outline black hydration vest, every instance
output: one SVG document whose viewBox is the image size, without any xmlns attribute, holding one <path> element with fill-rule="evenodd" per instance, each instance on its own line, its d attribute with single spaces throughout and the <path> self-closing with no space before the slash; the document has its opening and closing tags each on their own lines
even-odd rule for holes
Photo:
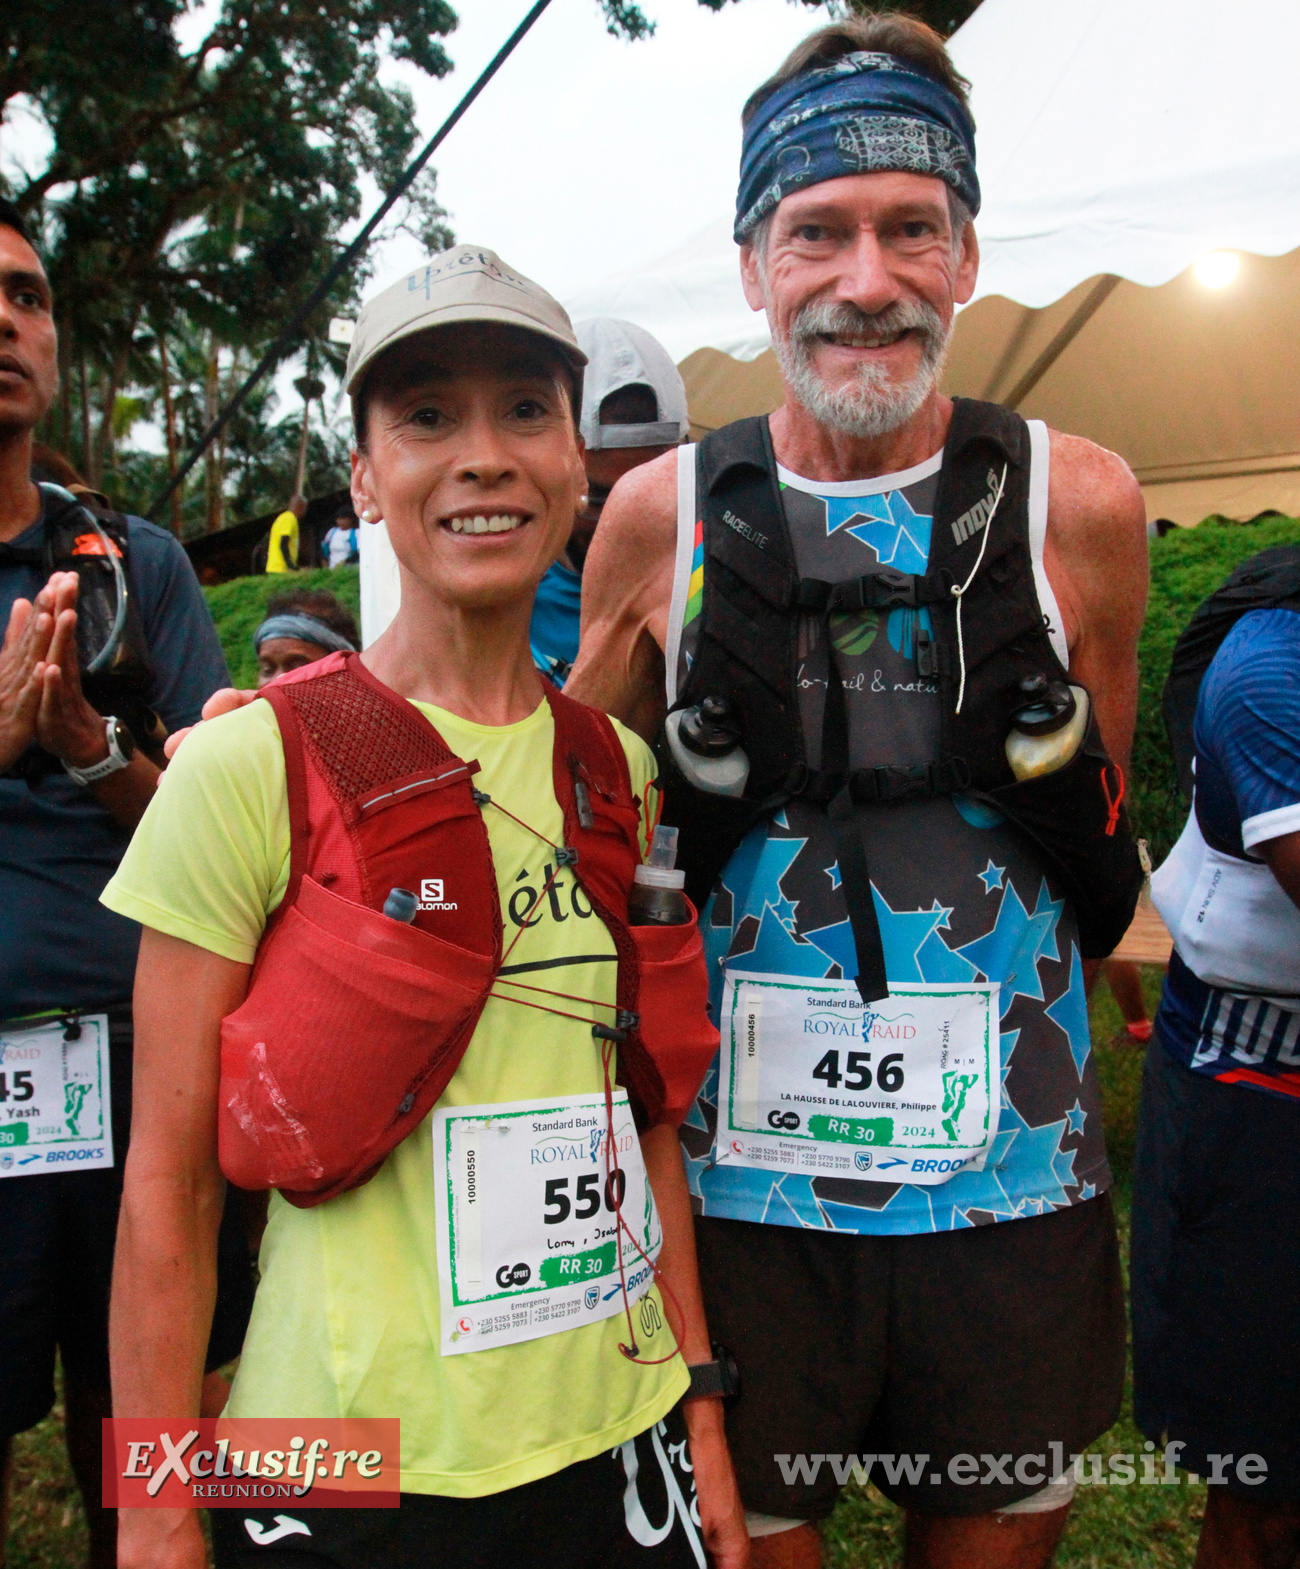
<svg viewBox="0 0 1300 1569">
<path fill-rule="evenodd" d="M 701 905 L 746 832 L 796 797 L 822 805 L 835 825 L 840 868 L 858 955 L 860 990 L 868 1001 L 887 995 L 884 960 L 861 835 L 853 826 L 853 808 L 967 791 L 1001 811 L 1033 839 L 1075 906 L 1084 958 L 1111 952 L 1131 920 L 1143 875 L 1123 807 L 1123 775 L 1103 750 L 1094 720 L 1073 760 L 1052 774 L 1017 782 L 1004 749 L 1016 713 L 1026 702 L 1025 681 L 1068 679 L 1050 640 L 1035 586 L 1028 526 L 1030 439 L 1024 420 L 995 404 L 957 399 L 940 472 L 927 572 L 919 577 L 886 567 L 837 585 L 798 576 L 766 418 L 744 419 L 707 436 L 697 449 L 697 514 L 703 525 L 703 590 L 695 657 L 673 710 L 691 709 L 708 697 L 723 698 L 751 765 L 742 798 L 705 793 L 685 780 L 663 735 L 658 746 L 667 820 L 679 825 L 689 893 Z M 819 769 L 809 768 L 797 696 L 799 616 L 897 607 L 928 607 L 934 639 L 918 638 L 918 673 L 940 686 L 941 722 L 938 755 L 926 764 L 848 769 L 847 717 L 830 638 L 832 665 Z"/>
</svg>

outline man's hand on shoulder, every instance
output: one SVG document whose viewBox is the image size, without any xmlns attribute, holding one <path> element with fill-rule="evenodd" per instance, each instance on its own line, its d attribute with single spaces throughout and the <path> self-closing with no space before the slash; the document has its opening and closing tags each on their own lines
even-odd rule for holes
<svg viewBox="0 0 1300 1569">
<path fill-rule="evenodd" d="M 667 638 L 677 534 L 677 453 L 676 449 L 626 474 L 615 485 L 604 508 L 583 571 L 581 637 L 578 657 L 565 688 L 565 694 L 612 714 L 648 740 L 653 740 L 665 710 L 663 652 Z"/>
<path fill-rule="evenodd" d="M 228 687 L 218 689 L 205 702 L 201 711 L 201 722 L 213 719 L 237 710 L 255 701 L 258 696 L 258 691 Z M 180 729 L 168 736 L 164 744 L 165 755 L 170 761 L 186 737 L 190 735 L 197 726 L 189 726 Z"/>
<path fill-rule="evenodd" d="M 1069 673 L 1090 691 L 1104 742 L 1113 757 L 1127 769 L 1137 706 L 1137 643 L 1144 616 L 1148 574 L 1145 506 L 1138 483 L 1123 458 L 1083 438 L 1052 431 L 1048 517 L 1044 564 L 1059 606 L 1070 652 Z"/>
</svg>

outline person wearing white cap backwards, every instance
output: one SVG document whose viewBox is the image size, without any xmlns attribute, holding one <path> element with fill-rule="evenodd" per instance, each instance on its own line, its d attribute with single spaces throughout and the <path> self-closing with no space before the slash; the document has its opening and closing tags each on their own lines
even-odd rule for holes
<svg viewBox="0 0 1300 1569">
<path fill-rule="evenodd" d="M 1121 458 L 992 404 L 945 398 L 937 385 L 956 309 L 976 288 L 979 191 L 966 87 L 936 33 L 911 17 L 865 15 L 814 32 L 746 104 L 735 230 L 745 298 L 768 315 L 785 397 L 770 419 L 739 421 L 630 474 L 614 488 L 585 568 L 582 647 L 567 689 L 659 741 L 668 819 L 679 827 L 688 888 L 699 903 L 723 1038 L 722 1054 L 682 1132 L 696 1205 L 699 1263 L 711 1327 L 738 1362 L 741 1387 L 726 1424 L 759 1565 L 810 1566 L 822 1561 L 819 1530 L 849 1475 L 864 1473 L 907 1512 L 908 1569 L 1030 1569 L 1050 1560 L 1074 1490 L 1070 1461 L 1118 1417 L 1125 1359 L 1124 1308 L 1096 1067 L 1088 1035 L 1086 962 L 1111 951 L 1130 917 L 1142 876 L 1122 807 L 1146 580 L 1144 503 Z"/>
<path fill-rule="evenodd" d="M 401 571 L 401 606 L 389 629 L 361 655 L 340 652 L 263 688 L 263 698 L 197 730 L 180 751 L 105 900 L 144 921 L 136 990 L 135 1137 L 126 1176 L 112 1310 L 113 1401 L 118 1415 L 176 1418 L 195 1411 L 213 1297 L 213 1250 L 225 1171 L 243 1186 L 276 1187 L 261 1253 L 261 1281 L 227 1416 L 401 1418 L 400 1510 L 318 1509 L 287 1529 L 270 1508 L 213 1512 L 217 1564 L 303 1563 L 332 1569 L 704 1565 L 743 1569 L 749 1550 L 722 1430 L 719 1382 L 699 1299 L 685 1176 L 673 1122 L 689 1105 L 717 1038 L 704 1016 L 705 978 L 693 922 L 650 934 L 629 922 L 627 895 L 657 813 L 653 757 L 637 737 L 548 688 L 531 661 L 527 632 L 535 584 L 565 546 L 584 481 L 576 419 L 584 356 L 558 303 L 487 250 L 458 245 L 367 303 L 347 367 L 356 433 L 351 492 L 362 520 L 385 519 Z M 206 1549 L 193 1511 L 123 1511 L 119 1563 L 126 1569 L 202 1569 Z M 670 1016 L 672 1045 L 697 1041 L 680 1066 L 656 1047 L 662 942 L 679 943 L 694 1017 Z"/>
<path fill-rule="evenodd" d="M 592 318 L 574 323 L 576 337 L 587 357 L 580 424 L 587 481 L 586 500 L 576 517 L 566 550 L 547 572 L 538 587 L 531 625 L 531 639 L 536 663 L 560 687 L 579 651 L 581 572 L 604 505 L 614 484 L 631 470 L 662 455 L 685 439 L 689 429 L 685 386 L 667 351 L 647 332 L 632 323 L 612 318 Z"/>
</svg>

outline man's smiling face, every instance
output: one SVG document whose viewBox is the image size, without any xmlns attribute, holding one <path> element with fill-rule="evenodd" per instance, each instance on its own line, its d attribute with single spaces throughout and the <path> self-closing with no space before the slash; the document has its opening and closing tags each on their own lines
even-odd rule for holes
<svg viewBox="0 0 1300 1569">
<path fill-rule="evenodd" d="M 978 263 L 973 227 L 954 237 L 947 187 L 935 177 L 883 171 L 825 181 L 785 197 L 775 210 L 761 249 L 752 242 L 741 249 L 742 278 L 749 304 L 766 310 L 784 377 L 791 394 L 817 417 L 853 435 L 878 436 L 905 422 L 935 386 L 957 306 L 972 296 Z"/>
<path fill-rule="evenodd" d="M 52 296 L 44 270 L 34 250 L 14 229 L 0 224 L 0 435 L 17 431 L 31 431 L 47 411 L 57 390 L 57 339 L 52 312 Z"/>
<path fill-rule="evenodd" d="M 369 506 L 384 517 L 398 562 L 439 597 L 466 609 L 492 607 L 531 592 L 564 547 L 585 482 L 568 378 L 559 356 L 537 334 L 487 323 L 437 328 L 403 342 L 384 355 L 367 377 L 365 447 L 354 455 L 353 496 L 359 511 Z"/>
</svg>

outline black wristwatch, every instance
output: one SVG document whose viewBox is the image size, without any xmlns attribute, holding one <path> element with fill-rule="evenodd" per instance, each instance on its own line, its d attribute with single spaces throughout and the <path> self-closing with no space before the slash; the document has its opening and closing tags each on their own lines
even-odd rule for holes
<svg viewBox="0 0 1300 1569">
<path fill-rule="evenodd" d="M 735 1360 L 727 1350 L 715 1341 L 712 1346 L 713 1361 L 688 1365 L 691 1383 L 688 1392 L 682 1397 L 684 1401 L 705 1398 L 730 1398 L 739 1393 L 740 1387 L 739 1371 Z"/>
</svg>

